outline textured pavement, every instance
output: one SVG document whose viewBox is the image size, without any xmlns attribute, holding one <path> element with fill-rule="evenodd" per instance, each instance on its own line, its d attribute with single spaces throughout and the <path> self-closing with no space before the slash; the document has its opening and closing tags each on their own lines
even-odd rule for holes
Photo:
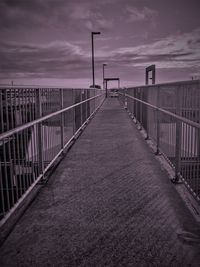
<svg viewBox="0 0 200 267">
<path fill-rule="evenodd" d="M 88 266 L 160 266 L 200 266 L 200 227 L 195 221 L 174 188 L 166 174 L 161 168 L 155 157 L 126 113 L 119 104 L 117 99 L 108 99 L 88 126 L 64 159 L 57 168 L 47 184 L 42 190 L 18 223 L 0 250 L 0 266 Z"/>
</svg>

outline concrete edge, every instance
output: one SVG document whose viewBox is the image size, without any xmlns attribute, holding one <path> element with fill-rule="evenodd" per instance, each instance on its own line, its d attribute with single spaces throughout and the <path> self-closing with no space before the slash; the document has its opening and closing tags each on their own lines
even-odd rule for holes
<svg viewBox="0 0 200 267">
<path fill-rule="evenodd" d="M 41 184 L 36 184 L 29 195 L 22 201 L 9 217 L 6 221 L 0 228 L 0 248 L 5 241 L 10 233 L 14 228 L 19 219 L 20 219 L 26 210 L 31 204 L 39 192 L 43 185 Z"/>
<path fill-rule="evenodd" d="M 175 175 L 175 173 L 174 169 L 166 159 L 162 153 L 159 153 L 157 156 L 155 153 L 157 149 L 156 146 L 150 138 L 146 139 L 147 134 L 146 133 L 146 132 L 138 122 L 137 125 L 135 120 L 126 108 L 124 108 L 127 112 L 133 124 L 134 123 L 137 127 L 137 128 L 141 135 L 142 136 L 153 153 L 155 158 L 159 163 L 161 167 L 167 174 L 167 175 L 171 181 Z M 198 203 L 198 200 L 196 200 L 185 183 L 181 182 L 183 183 L 180 183 L 174 184 L 176 190 L 179 195 L 194 218 L 199 224 L 200 222 L 200 203 Z"/>
</svg>

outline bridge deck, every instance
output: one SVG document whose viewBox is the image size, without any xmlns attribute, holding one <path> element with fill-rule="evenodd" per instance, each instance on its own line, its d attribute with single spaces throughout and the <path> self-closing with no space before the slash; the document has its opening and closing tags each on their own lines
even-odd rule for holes
<svg viewBox="0 0 200 267">
<path fill-rule="evenodd" d="M 178 195 L 166 174 L 160 167 L 157 161 L 147 146 L 133 123 L 129 119 L 127 114 L 120 106 L 116 99 L 108 99 L 58 167 L 49 181 L 20 220 L 2 247 L 0 254 L 0 266 L 116 266 L 198 266 L 198 255 L 200 248 L 194 237 L 200 232 L 197 224 Z"/>
</svg>

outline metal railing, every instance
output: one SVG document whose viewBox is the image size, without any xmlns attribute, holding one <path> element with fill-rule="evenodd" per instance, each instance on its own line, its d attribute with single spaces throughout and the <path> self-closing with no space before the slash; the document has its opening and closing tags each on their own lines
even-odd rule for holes
<svg viewBox="0 0 200 267">
<path fill-rule="evenodd" d="M 126 88 L 120 91 L 120 100 L 128 111 L 131 116 L 139 126 L 144 128 L 147 134 L 146 139 L 151 138 L 157 146 L 157 154 L 161 152 L 167 159 L 175 169 L 175 176 L 173 180 L 175 183 L 180 179 L 184 182 L 196 198 L 198 200 L 200 200 L 200 80 L 196 81 L 191 81 L 162 84 L 147 86 L 143 86 L 131 88 Z"/>
<path fill-rule="evenodd" d="M 56 88 L 0 88 L 0 219 L 2 224 L 30 192 L 40 179 L 43 179 L 45 175 L 52 165 L 68 146 L 104 101 L 105 97 L 105 90 L 93 89 L 78 89 Z"/>
</svg>

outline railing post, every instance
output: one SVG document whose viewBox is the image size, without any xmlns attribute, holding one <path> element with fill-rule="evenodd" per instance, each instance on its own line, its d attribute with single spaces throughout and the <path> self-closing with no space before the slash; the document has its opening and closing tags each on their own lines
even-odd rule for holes
<svg viewBox="0 0 200 267">
<path fill-rule="evenodd" d="M 127 89 L 124 89 L 124 108 L 127 109 L 127 96 L 126 98 Z"/>
<path fill-rule="evenodd" d="M 149 134 L 148 119 L 148 106 L 144 105 L 144 121 L 146 133 L 146 137 L 145 140 L 148 140 L 149 138 Z M 148 102 L 148 96 L 149 88 L 145 88 L 144 91 L 144 96 L 143 100 L 146 102 Z"/>
<path fill-rule="evenodd" d="M 176 140 L 175 157 L 175 175 L 174 182 L 178 182 L 180 173 L 181 163 L 181 131 L 182 129 L 181 124 L 181 120 L 180 122 L 177 118 L 176 123 Z"/>
<path fill-rule="evenodd" d="M 135 121 L 135 124 L 137 122 L 136 113 L 136 108 L 137 102 L 134 98 L 133 102 L 134 106 L 133 108 L 133 112 Z M 136 97 L 136 88 L 133 88 L 133 97 L 137 98 Z"/>
<path fill-rule="evenodd" d="M 175 176 L 173 180 L 172 181 L 176 183 L 177 182 L 178 182 L 180 177 L 181 161 L 181 148 L 182 130 L 182 123 L 180 120 L 176 119 L 176 138 L 175 155 Z M 180 87 L 177 87 L 176 92 L 176 113 L 177 115 L 181 115 L 181 92 Z"/>
<path fill-rule="evenodd" d="M 156 110 L 156 153 L 154 154 L 159 155 L 160 153 L 160 115 L 159 110 Z M 156 106 L 159 107 L 160 107 L 160 87 L 158 87 L 157 92 L 157 102 Z"/>
<path fill-rule="evenodd" d="M 37 131 L 38 147 L 38 163 L 39 173 L 42 174 L 44 169 L 43 149 L 43 145 L 42 138 L 43 140 L 42 128 L 42 122 L 38 123 Z M 43 117 L 42 116 L 42 103 L 41 94 L 41 90 L 39 87 L 36 91 L 36 100 L 37 118 Z"/>
<path fill-rule="evenodd" d="M 140 101 L 139 103 L 139 130 L 142 130 L 143 123 L 142 118 L 142 105 L 143 105 Z M 139 91 L 139 99 L 142 100 L 142 88 L 140 88 Z"/>
<path fill-rule="evenodd" d="M 83 104 L 80 105 L 81 119 L 81 127 L 83 124 Z M 80 97 L 80 101 L 81 103 L 83 99 L 83 95 L 84 89 L 81 89 L 81 90 L 80 94 L 81 92 Z"/>
<path fill-rule="evenodd" d="M 72 109 L 73 115 L 72 113 L 73 118 L 72 116 L 72 121 L 73 127 L 72 125 L 73 129 L 73 135 L 76 131 L 75 120 L 75 108 Z M 75 104 L 75 91 L 76 90 L 72 89 L 72 103 Z"/>
<path fill-rule="evenodd" d="M 64 114 L 62 111 L 60 120 L 61 124 L 60 127 L 61 129 L 60 128 L 61 132 L 61 149 L 65 148 L 64 147 Z M 63 93 L 63 89 L 61 87 L 60 92 L 60 108 L 63 109 L 64 107 Z"/>
<path fill-rule="evenodd" d="M 88 102 L 86 102 L 85 105 L 85 118 L 87 121 L 88 117 L 88 111 L 87 113 Z M 88 97 L 88 91 L 89 90 L 85 89 L 85 98 L 87 101 Z"/>
<path fill-rule="evenodd" d="M 97 102 L 96 97 L 94 100 L 94 110 L 96 110 L 96 104 Z M 95 88 L 95 96 L 97 95 L 97 92 Z"/>
<path fill-rule="evenodd" d="M 197 129 L 197 156 L 200 161 L 200 129 Z"/>
<path fill-rule="evenodd" d="M 136 121 L 136 125 L 139 121 L 138 110 L 139 105 L 138 107 L 139 104 L 138 101 L 136 100 L 136 106 L 135 115 Z M 139 87 L 137 87 L 135 92 L 135 96 L 136 98 L 137 99 L 140 97 L 138 97 L 139 93 L 138 94 Z"/>
<path fill-rule="evenodd" d="M 198 159 L 200 162 L 200 129 L 197 129 L 197 151 Z M 197 106 L 199 111 L 198 114 L 198 118 L 197 119 L 199 122 L 200 124 L 200 103 L 198 102 Z M 199 80 L 198 87 L 199 89 L 200 87 L 200 82 Z M 199 99 L 200 95 L 200 93 L 198 95 L 199 97 L 195 99 Z M 200 164 L 199 165 L 200 167 Z"/>
<path fill-rule="evenodd" d="M 106 99 L 108 96 L 108 91 L 107 84 L 107 80 L 105 80 L 106 82 Z"/>
</svg>

